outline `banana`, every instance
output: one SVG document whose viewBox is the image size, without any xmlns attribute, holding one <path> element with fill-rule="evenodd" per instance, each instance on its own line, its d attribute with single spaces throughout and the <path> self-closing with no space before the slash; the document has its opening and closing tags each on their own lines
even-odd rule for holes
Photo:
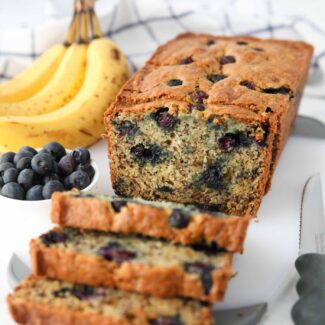
<svg viewBox="0 0 325 325">
<path fill-rule="evenodd" d="M 0 85 L 0 103 L 8 103 L 21 101 L 31 97 L 42 89 L 52 77 L 57 69 L 66 51 L 66 47 L 60 43 L 48 49 L 45 53 L 35 60 L 35 62 L 27 69 L 12 79 L 1 84 Z"/>
<path fill-rule="evenodd" d="M 12 116 L 0 117 L 0 151 L 17 151 L 22 145 L 29 145 L 35 147 L 41 147 L 45 144 L 53 140 L 61 142 L 66 148 L 74 148 L 78 146 L 89 146 L 99 139 L 104 130 L 103 119 L 103 113 L 114 99 L 118 91 L 127 78 L 128 67 L 125 58 L 122 53 L 113 42 L 105 38 L 100 38 L 92 41 L 88 47 L 87 58 L 87 67 L 85 80 L 78 94 L 67 104 L 61 108 L 52 112 L 43 115 L 26 117 L 16 116 Z"/>
<path fill-rule="evenodd" d="M 73 98 L 80 89 L 84 80 L 86 67 L 87 45 L 81 44 L 73 44 L 67 50 L 54 76 L 42 90 L 29 99 L 15 103 L 4 104 L 0 104 L 0 116 L 27 116 L 45 114 L 55 110 L 63 106 Z"/>
</svg>

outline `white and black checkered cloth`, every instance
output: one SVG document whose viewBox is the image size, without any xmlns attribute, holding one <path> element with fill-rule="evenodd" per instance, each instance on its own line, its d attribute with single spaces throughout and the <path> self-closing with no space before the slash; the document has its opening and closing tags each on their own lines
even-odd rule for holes
<svg viewBox="0 0 325 325">
<path fill-rule="evenodd" d="M 112 0 L 99 0 L 97 11 L 105 34 L 119 44 L 128 59 L 130 67 L 134 71 L 141 66 L 144 62 L 158 46 L 180 33 L 190 31 L 226 35 L 240 34 L 261 37 L 305 40 L 315 46 L 315 54 L 313 60 L 313 67 L 325 71 L 325 30 L 306 17 L 280 14 L 272 7 L 273 2 L 266 0 L 148 0 L 118 0 L 112 7 Z M 26 67 L 32 60 L 52 45 L 62 40 L 70 20 L 64 19 L 51 20 L 51 23 L 33 29 L 24 27 L 0 31 L 0 80 L 9 79 Z M 319 95 L 325 95 L 325 81 L 313 87 Z"/>
</svg>

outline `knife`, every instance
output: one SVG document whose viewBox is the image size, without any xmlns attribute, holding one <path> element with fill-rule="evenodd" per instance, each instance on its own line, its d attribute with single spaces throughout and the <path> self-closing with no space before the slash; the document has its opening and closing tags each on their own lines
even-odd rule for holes
<svg viewBox="0 0 325 325">
<path fill-rule="evenodd" d="M 304 187 L 302 198 L 300 222 L 300 233 L 299 256 L 295 264 L 297 270 L 300 277 L 296 287 L 299 299 L 293 307 L 291 314 L 293 320 L 296 325 L 321 325 L 325 324 L 325 234 L 325 218 L 323 202 L 322 183 L 322 174 L 316 174 L 309 178 Z"/>
</svg>

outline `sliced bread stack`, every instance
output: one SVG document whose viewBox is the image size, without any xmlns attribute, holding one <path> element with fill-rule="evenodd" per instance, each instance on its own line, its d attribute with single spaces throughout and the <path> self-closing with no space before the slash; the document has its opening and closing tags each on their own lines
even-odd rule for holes
<svg viewBox="0 0 325 325">
<path fill-rule="evenodd" d="M 250 217 L 230 216 L 213 211 L 213 207 L 195 206 L 163 202 L 152 202 L 139 199 L 125 199 L 102 196 L 82 195 L 78 192 L 54 193 L 52 200 L 52 221 L 60 226 L 31 241 L 30 245 L 33 271 L 33 275 L 19 286 L 8 299 L 11 312 L 15 320 L 21 324 L 68 325 L 77 324 L 151 324 L 192 325 L 212 324 L 212 319 L 209 304 L 223 299 L 228 281 L 232 276 L 231 266 L 233 253 L 242 251 L 243 242 Z"/>
</svg>

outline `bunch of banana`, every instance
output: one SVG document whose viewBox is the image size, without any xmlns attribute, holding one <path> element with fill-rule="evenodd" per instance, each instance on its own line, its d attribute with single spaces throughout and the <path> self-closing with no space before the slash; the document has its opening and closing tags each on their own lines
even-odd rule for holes
<svg viewBox="0 0 325 325">
<path fill-rule="evenodd" d="M 118 91 L 127 78 L 128 70 L 125 58 L 118 47 L 110 40 L 102 36 L 94 9 L 92 0 L 76 0 L 76 8 L 73 20 L 70 27 L 65 45 L 59 47 L 63 48 L 61 58 L 55 68 L 51 65 L 52 73 L 49 77 L 49 63 L 45 59 L 53 49 L 51 49 L 36 61 L 33 66 L 22 74 L 6 84 L 0 85 L 0 139 L 0 151 L 15 151 L 24 145 L 40 147 L 51 141 L 58 141 L 68 148 L 91 145 L 99 139 L 104 130 L 103 121 L 103 113 L 114 99 Z M 14 102 L 4 99 L 6 94 L 1 87 L 11 89 L 11 95 L 16 91 L 25 94 Z M 92 33 L 91 40 L 88 44 L 88 25 Z M 70 42 L 77 35 L 77 43 Z M 27 83 L 29 77 L 34 86 Z M 10 82 L 14 87 L 7 86 Z M 51 64 L 54 64 L 53 55 Z M 43 67 L 43 73 L 39 67 Z"/>
</svg>

